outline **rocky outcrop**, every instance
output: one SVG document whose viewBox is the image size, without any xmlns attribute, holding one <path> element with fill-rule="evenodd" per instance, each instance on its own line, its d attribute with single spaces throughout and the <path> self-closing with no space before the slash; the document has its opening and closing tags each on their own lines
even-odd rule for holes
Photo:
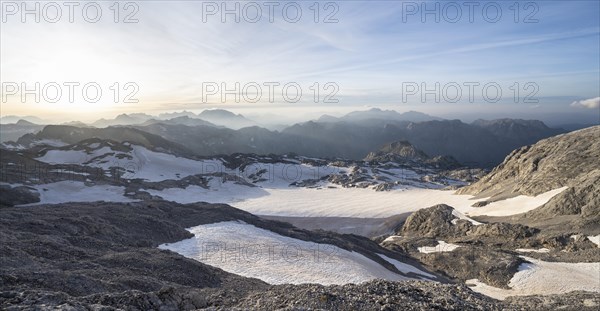
<svg viewBox="0 0 600 311">
<path fill-rule="evenodd" d="M 440 204 L 429 208 L 419 210 L 410 215 L 407 219 L 401 230 L 398 234 L 404 236 L 413 236 L 457 240 L 490 239 L 507 240 L 515 240 L 530 237 L 539 232 L 539 230 L 518 224 L 502 223 L 495 223 L 475 224 L 469 220 L 461 219 L 453 213 L 456 213 L 452 207 L 444 204 Z"/>
<path fill-rule="evenodd" d="M 503 251 L 492 247 L 488 247 L 481 245 L 464 245 L 452 251 L 448 251 L 416 255 L 422 263 L 429 267 L 438 271 L 442 271 L 449 277 L 463 281 L 471 279 L 478 279 L 490 285 L 501 288 L 508 288 L 509 281 L 518 270 L 519 266 L 526 261 L 512 253 Z"/>
<path fill-rule="evenodd" d="M 407 141 L 398 141 L 386 145 L 376 152 L 372 152 L 367 155 L 364 160 L 367 161 L 377 161 L 383 163 L 388 162 L 417 161 L 424 160 L 430 158 L 422 151 L 417 149 L 413 146 Z"/>
<path fill-rule="evenodd" d="M 389 248 L 409 252 L 432 270 L 439 271 L 452 278 L 464 281 L 476 278 L 494 286 L 506 288 L 509 281 L 517 271 L 520 264 L 524 262 L 512 249 L 520 243 L 524 243 L 540 231 L 539 230 L 518 224 L 500 223 L 478 223 L 459 215 L 451 206 L 442 204 L 416 211 L 408 217 L 401 230 L 397 233 L 400 237 L 381 244 Z M 449 243 L 457 243 L 458 248 L 448 249 L 441 248 L 432 253 L 423 253 L 417 251 L 418 247 L 437 245 L 439 239 Z"/>
<path fill-rule="evenodd" d="M 580 221 L 584 223 L 600 223 L 600 168 L 580 175 L 576 179 L 568 184 L 573 185 L 554 197 L 542 207 L 528 213 L 528 217 L 543 218 L 549 218 L 558 215 L 581 215 Z"/>
<path fill-rule="evenodd" d="M 416 148 L 407 141 L 399 141 L 387 144 L 375 152 L 370 152 L 364 159 L 364 161 L 369 162 L 385 163 L 390 162 L 402 164 L 412 165 L 416 164 L 441 169 L 445 169 L 449 170 L 461 167 L 460 163 L 450 156 L 442 156 L 430 157 L 422 151 Z"/>
<path fill-rule="evenodd" d="M 456 217 L 452 215 L 454 209 L 450 206 L 444 204 L 440 204 L 429 208 L 418 210 L 409 216 L 403 226 L 399 234 L 405 236 L 405 235 L 427 237 L 433 238 L 453 236 L 456 232 L 455 226 L 452 222 Z M 467 224 L 460 222 L 464 226 L 468 226 Z M 457 231 L 465 231 L 460 229 Z"/>
<path fill-rule="evenodd" d="M 392 250 L 409 253 L 431 270 L 439 272 L 453 279 L 464 281 L 471 279 L 478 279 L 494 287 L 507 288 L 509 282 L 520 266 L 525 261 L 517 249 L 538 249 L 545 248 L 545 252 L 527 252 L 527 256 L 546 261 L 579 262 L 597 262 L 600 249 L 582 234 L 576 234 L 573 227 L 562 228 L 563 233 L 559 232 L 542 230 L 518 223 L 502 222 L 479 223 L 467 218 L 454 210 L 451 206 L 441 204 L 414 212 L 406 220 L 401 229 L 397 231 L 395 237 L 379 241 L 383 246 Z"/>
</svg>

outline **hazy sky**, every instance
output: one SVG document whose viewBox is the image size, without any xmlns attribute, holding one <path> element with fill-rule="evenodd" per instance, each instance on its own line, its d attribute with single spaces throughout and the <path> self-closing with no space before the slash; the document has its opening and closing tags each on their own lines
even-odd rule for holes
<svg viewBox="0 0 600 311">
<path fill-rule="evenodd" d="M 113 1 L 100 2 L 102 14 L 97 23 L 86 21 L 82 14 L 84 2 L 73 8 L 73 23 L 69 22 L 69 7 L 58 1 L 62 14 L 58 19 L 55 7 L 45 7 L 49 2 L 40 2 L 40 23 L 35 22 L 35 14 L 29 14 L 23 23 L 20 2 L 2 1 L 1 45 L 2 115 L 36 115 L 40 117 L 91 120 L 124 112 L 146 112 L 151 114 L 175 110 L 197 110 L 220 107 L 251 113 L 267 109 L 281 115 L 342 112 L 375 106 L 399 111 L 416 110 L 444 116 L 478 115 L 491 116 L 567 116 L 574 120 L 597 122 L 600 91 L 600 1 L 538 1 L 520 2 L 518 7 L 510 7 L 514 1 L 500 2 L 501 15 L 496 14 L 496 6 L 477 1 L 471 13 L 466 3 L 458 1 L 456 6 L 448 6 L 447 2 L 356 1 L 320 2 L 317 23 L 313 1 L 299 2 L 302 14 L 295 23 L 296 6 L 290 4 L 284 17 L 284 1 L 273 7 L 272 22 L 266 2 L 240 2 L 240 23 L 235 21 L 236 14 L 221 15 L 224 2 L 176 1 L 135 2 L 133 6 L 115 5 Z M 230 94 L 223 103 L 220 90 L 210 93 L 210 86 L 234 88 L 237 81 L 248 93 L 237 102 Z M 99 86 L 103 95 L 95 103 L 82 97 L 82 85 L 96 82 L 91 93 Z M 294 103 L 295 92 L 285 98 L 280 94 L 285 83 L 293 83 L 303 91 L 301 99 Z M 40 83 L 40 103 L 30 93 L 23 102 L 19 92 L 22 86 L 34 90 L 36 81 Z M 448 92 L 436 102 L 433 93 L 422 100 L 422 86 L 435 90 L 436 82 L 440 84 L 439 93 Z M 273 103 L 268 101 L 268 89 L 264 83 L 280 83 L 274 89 Z M 64 82 L 77 82 L 71 103 Z M 439 22 L 434 14 L 422 15 L 422 8 L 435 9 L 437 2 Z M 476 83 L 472 103 L 465 83 Z M 60 86 L 62 96 L 55 104 L 44 99 L 56 99 L 56 85 Z M 96 8 L 88 6 L 86 18 L 93 21 Z M 126 102 L 124 97 L 139 88 L 133 97 L 138 103 Z M 255 88 L 258 83 L 262 89 L 262 97 L 257 102 Z M 481 96 L 485 84 L 491 84 L 487 99 Z M 319 87 L 318 103 L 314 102 L 315 82 Z M 324 102 L 330 92 L 335 92 L 333 102 Z M 455 90 L 461 90 L 461 100 L 454 101 Z M 501 100 L 493 102 L 498 89 L 502 91 Z M 236 3 L 229 1 L 225 5 L 232 10 Z M 120 90 L 115 103 L 115 82 Z M 33 9 L 36 2 L 28 2 L 28 8 Z M 123 22 L 130 13 L 130 19 L 133 23 Z M 113 22 L 117 10 L 119 23 Z M 208 15 L 215 7 L 219 12 Z M 515 88 L 520 90 L 515 100 Z M 263 11 L 257 15 L 256 6 Z"/>
</svg>

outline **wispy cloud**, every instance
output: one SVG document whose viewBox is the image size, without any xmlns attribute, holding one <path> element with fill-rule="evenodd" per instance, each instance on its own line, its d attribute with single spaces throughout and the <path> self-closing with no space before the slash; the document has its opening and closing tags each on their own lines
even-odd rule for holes
<svg viewBox="0 0 600 311">
<path fill-rule="evenodd" d="M 308 6 L 314 2 L 302 2 L 306 13 L 300 23 L 284 23 L 280 18 L 274 23 L 222 23 L 216 18 L 207 23 L 201 22 L 201 3 L 197 1 L 140 1 L 139 24 L 126 24 L 109 22 L 96 24 L 75 23 L 45 24 L 9 22 L 0 26 L 1 74 L 3 81 L 78 81 L 82 82 L 97 81 L 106 87 L 116 81 L 134 81 L 140 86 L 138 110 L 157 109 L 173 106 L 197 103 L 203 82 L 237 82 L 296 81 L 307 87 L 314 83 L 337 82 L 344 99 L 341 105 L 378 105 L 401 102 L 398 93 L 402 82 L 439 82 L 492 81 L 508 86 L 516 83 L 535 82 L 539 87 L 539 96 L 568 96 L 572 98 L 596 97 L 600 92 L 598 73 L 600 69 L 599 5 L 597 1 L 539 1 L 538 24 L 515 23 L 508 7 L 512 2 L 505 2 L 505 15 L 500 23 L 487 23 L 477 16 L 475 23 L 463 22 L 455 24 L 428 22 L 423 24 L 417 15 L 407 23 L 402 22 L 402 3 L 393 1 L 339 1 L 338 24 L 313 23 Z M 48 103 L 17 103 L 2 104 L 2 114 L 29 114 L 42 111 L 60 112 Z M 121 105 L 96 105 L 97 109 L 114 110 L 136 107 Z M 569 110 L 563 103 L 542 104 L 544 109 L 551 105 Z M 453 109 L 449 103 L 437 109 Z M 521 90 L 520 96 L 528 95 L 528 90 Z M 504 97 L 513 96 L 508 89 Z"/>
<path fill-rule="evenodd" d="M 600 108 L 600 97 L 595 97 L 597 98 L 592 98 L 584 100 L 575 101 L 569 105 L 572 107 L 581 108 L 595 109 Z"/>
</svg>

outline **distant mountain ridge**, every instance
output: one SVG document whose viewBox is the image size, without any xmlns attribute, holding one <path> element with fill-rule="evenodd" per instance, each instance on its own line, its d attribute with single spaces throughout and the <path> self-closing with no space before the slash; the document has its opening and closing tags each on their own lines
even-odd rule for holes
<svg viewBox="0 0 600 311">
<path fill-rule="evenodd" d="M 243 115 L 233 113 L 229 111 L 221 109 L 210 109 L 203 111 L 199 114 L 187 111 L 168 113 L 162 113 L 157 116 L 153 116 L 145 113 L 139 113 L 121 114 L 113 119 L 100 119 L 90 124 L 92 126 L 102 128 L 112 126 L 146 125 L 154 123 L 159 123 L 180 124 L 193 126 L 198 125 L 203 125 L 224 127 L 228 127 L 234 129 L 239 129 L 244 127 L 257 126 L 257 123 L 244 117 Z"/>
<path fill-rule="evenodd" d="M 15 141 L 20 137 L 24 135 L 37 132 L 42 129 L 45 125 L 40 125 L 23 119 L 19 119 L 14 123 L 4 124 L 0 124 L 0 142 Z"/>
<path fill-rule="evenodd" d="M 161 116 L 174 118 L 164 120 L 145 114 L 123 114 L 111 121 L 104 120 L 105 124 L 127 123 L 123 125 L 110 125 L 114 127 L 134 128 L 163 138 L 186 148 L 197 155 L 206 156 L 235 153 L 280 154 L 293 153 L 301 155 L 323 158 L 339 158 L 360 160 L 383 145 L 399 141 L 407 141 L 413 146 L 431 157 L 450 156 L 463 165 L 481 167 L 492 167 L 501 162 L 508 153 L 517 148 L 563 132 L 546 126 L 543 122 L 534 120 L 503 119 L 487 121 L 479 119 L 471 124 L 464 123 L 459 120 L 446 120 L 413 111 L 401 113 L 373 108 L 366 111 L 352 112 L 340 118 L 324 116 L 318 120 L 295 124 L 280 131 L 272 131 L 258 126 L 242 115 L 220 109 L 206 110 L 198 115 L 186 111 L 175 114 L 165 114 Z M 77 136 L 82 139 L 94 137 L 94 131 L 87 131 L 85 135 Z M 110 132 L 118 136 L 127 129 L 118 130 L 114 129 L 103 133 Z M 45 132 L 34 138 L 40 140 L 49 134 Z M 427 121 L 410 121 L 406 119 L 434 119 Z M 46 139 L 61 139 L 59 133 Z M 73 143 L 72 137 L 66 137 L 67 143 Z M 63 130 L 66 136 L 72 129 Z M 34 132 L 29 129 L 22 134 Z"/>
<path fill-rule="evenodd" d="M 116 125 L 130 125 L 139 124 L 151 119 L 153 117 L 144 113 L 134 113 L 130 114 L 120 114 L 114 119 L 109 120 L 105 119 L 101 119 L 94 122 L 91 125 L 95 127 L 106 127 Z"/>
<path fill-rule="evenodd" d="M 489 120 L 477 120 L 472 123 L 472 125 L 488 130 L 496 136 L 508 139 L 519 139 L 521 144 L 529 144 L 533 141 L 536 141 L 542 138 L 560 134 L 566 131 L 562 129 L 549 128 L 542 121 L 536 120 L 508 119 Z"/>
<path fill-rule="evenodd" d="M 158 119 L 165 120 L 181 117 L 186 116 L 190 118 L 195 118 L 197 115 L 192 112 L 190 112 L 185 110 L 180 112 L 162 113 L 158 115 Z"/>
<path fill-rule="evenodd" d="M 415 111 L 409 111 L 402 113 L 400 113 L 394 110 L 384 110 L 377 108 L 372 108 L 365 111 L 359 111 L 351 112 L 339 119 L 345 121 L 361 121 L 365 120 L 374 119 L 396 121 L 401 121 L 420 122 L 438 120 L 443 120 L 442 118 L 436 117 L 419 112 Z"/>
<path fill-rule="evenodd" d="M 14 124 L 18 122 L 20 120 L 24 120 L 28 122 L 40 125 L 43 124 L 48 124 L 48 122 L 38 117 L 34 116 L 23 116 L 10 115 L 6 116 L 2 116 L 0 119 L 0 124 Z"/>
<path fill-rule="evenodd" d="M 155 124 L 167 124 L 193 126 L 202 126 L 221 127 L 214 124 L 210 122 L 200 119 L 191 117 L 185 115 L 183 116 L 179 116 L 164 120 L 151 119 L 139 125 L 144 126 Z"/>
<path fill-rule="evenodd" d="M 198 118 L 205 120 L 214 124 L 228 127 L 234 129 L 238 129 L 246 127 L 257 126 L 258 124 L 253 121 L 248 119 L 242 115 L 233 113 L 229 111 L 221 109 L 212 109 L 208 110 L 205 110 L 198 114 Z"/>
</svg>

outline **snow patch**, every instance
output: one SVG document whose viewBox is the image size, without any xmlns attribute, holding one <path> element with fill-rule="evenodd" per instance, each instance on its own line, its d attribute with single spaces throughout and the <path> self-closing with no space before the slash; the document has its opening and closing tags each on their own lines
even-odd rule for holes
<svg viewBox="0 0 600 311">
<path fill-rule="evenodd" d="M 493 216 L 508 216 L 528 212 L 547 203 L 551 198 L 568 188 L 569 187 L 562 187 L 557 189 L 551 190 L 534 197 L 522 195 L 504 200 L 489 203 L 488 205 L 470 210 L 466 215 L 473 216 L 478 216 L 482 215 Z"/>
<path fill-rule="evenodd" d="M 542 295 L 549 295 L 565 293 L 579 290 L 593 292 L 600 292 L 600 282 L 598 278 L 600 274 L 600 262 L 590 263 L 579 263 L 547 262 L 527 257 L 521 256 L 521 257 L 532 263 L 524 263 L 520 265 L 519 270 L 513 277 L 508 284 L 511 289 L 503 289 L 490 286 L 475 279 L 467 280 L 466 284 L 473 285 L 471 288 L 475 291 L 491 297 L 502 300 L 509 296 Z"/>
<path fill-rule="evenodd" d="M 453 209 L 452 214 L 452 215 L 456 217 L 456 218 L 451 221 L 452 224 L 456 224 L 459 219 L 466 220 L 470 222 L 474 225 L 481 225 L 482 223 L 476 221 L 468 217 L 455 209 Z"/>
<path fill-rule="evenodd" d="M 520 248 L 515 250 L 515 251 L 520 252 L 529 252 L 542 253 L 546 253 L 550 252 L 550 249 L 546 248 L 534 249 L 528 249 Z"/>
<path fill-rule="evenodd" d="M 160 181 L 168 179 L 180 179 L 191 175 L 200 174 L 206 174 L 220 172 L 223 167 L 221 161 L 209 160 L 198 161 L 186 158 L 179 157 L 169 154 L 151 151 L 141 146 L 133 145 L 133 160 L 129 161 L 116 161 L 119 162 L 131 162 L 133 167 L 134 173 L 128 178 L 139 178 L 151 181 Z"/>
<path fill-rule="evenodd" d="M 382 242 L 394 242 L 394 241 L 402 238 L 402 236 L 399 236 L 393 235 L 391 236 L 390 236 L 383 240 Z"/>
<path fill-rule="evenodd" d="M 423 276 L 426 278 L 431 279 L 436 279 L 436 276 L 433 275 L 429 273 L 423 271 L 413 266 L 388 257 L 382 254 L 376 254 L 396 267 L 400 272 L 405 273 L 412 273 Z"/>
<path fill-rule="evenodd" d="M 195 237 L 174 243 L 160 245 L 159 249 L 167 249 L 204 263 L 218 267 L 226 271 L 248 277 L 258 278 L 271 284 L 282 284 L 289 283 L 296 284 L 305 283 L 336 284 L 359 283 L 378 278 L 397 281 L 411 279 L 392 272 L 374 261 L 356 252 L 351 252 L 332 245 L 304 241 L 280 235 L 268 230 L 262 229 L 242 222 L 228 221 L 192 227 L 188 229 Z M 410 266 L 397 262 L 400 271 L 407 271 L 411 270 Z M 413 267 L 421 275 L 428 274 Z"/>
<path fill-rule="evenodd" d="M 89 156 L 83 151 L 77 150 L 49 150 L 41 157 L 36 158 L 36 160 L 52 164 L 83 164 Z"/>
<path fill-rule="evenodd" d="M 596 244 L 600 249 L 600 233 L 599 235 L 593 236 L 587 236 L 587 239 Z"/>
<path fill-rule="evenodd" d="M 417 248 L 420 253 L 431 253 L 446 252 L 450 252 L 462 246 L 445 242 L 440 240 L 436 246 L 431 247 L 427 246 L 423 247 L 419 247 Z"/>
</svg>

